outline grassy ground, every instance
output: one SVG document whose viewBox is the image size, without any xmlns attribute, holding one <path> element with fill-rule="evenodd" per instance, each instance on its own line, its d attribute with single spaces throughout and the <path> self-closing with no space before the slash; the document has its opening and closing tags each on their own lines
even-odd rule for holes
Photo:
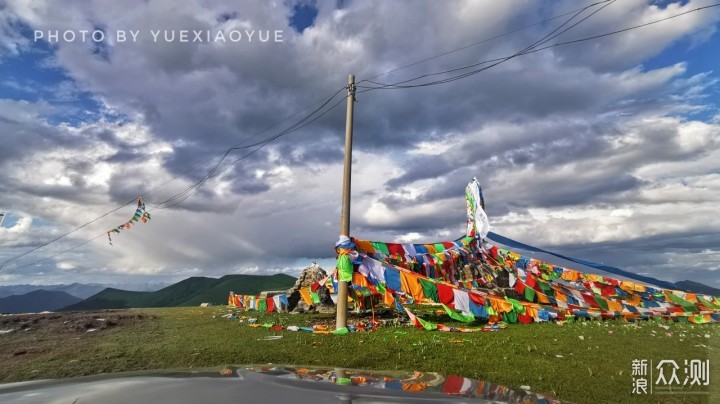
<svg viewBox="0 0 720 404">
<path fill-rule="evenodd" d="M 513 325 L 499 332 L 456 333 L 421 331 L 405 326 L 382 328 L 375 332 L 336 336 L 253 328 L 237 321 L 219 317 L 228 312 L 224 307 L 202 308 L 142 309 L 129 313 L 141 316 L 141 320 L 92 332 L 60 332 L 40 327 L 33 330 L 0 335 L 0 382 L 64 377 L 133 370 L 201 367 L 235 364 L 266 363 L 344 367 L 383 370 L 410 370 L 431 371 L 490 381 L 512 387 L 530 386 L 533 391 L 550 394 L 561 399 L 581 403 L 610 402 L 720 402 L 720 327 L 711 325 L 669 324 L 667 330 L 654 322 L 643 322 L 633 325 L 618 321 L 582 322 L 560 326 L 553 324 Z M 711 373 L 709 394 L 636 396 L 630 394 L 632 387 L 631 365 L 632 359 L 648 359 L 656 363 L 662 359 L 674 359 L 682 366 L 685 359 L 709 359 Z M 253 314 L 261 323 L 267 321 L 282 325 L 302 325 L 332 319 L 327 315 Z M 283 339 L 264 341 L 267 335 L 282 335 Z"/>
</svg>

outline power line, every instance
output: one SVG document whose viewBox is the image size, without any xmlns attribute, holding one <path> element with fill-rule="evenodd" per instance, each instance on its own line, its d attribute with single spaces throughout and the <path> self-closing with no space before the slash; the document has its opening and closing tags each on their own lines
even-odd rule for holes
<svg viewBox="0 0 720 404">
<path fill-rule="evenodd" d="M 235 144 L 223 152 L 217 154 L 210 159 L 198 164 L 179 174 L 162 184 L 151 189 L 146 192 L 151 192 L 158 189 L 185 174 L 215 158 L 218 155 L 225 153 L 218 163 L 210 170 L 209 174 L 204 177 L 205 179 L 214 172 L 231 151 L 254 146 L 252 145 L 241 147 L 240 145 L 256 137 L 272 128 L 305 111 L 317 104 L 322 102 L 323 104 L 298 122 L 302 123 L 317 112 L 317 111 L 325 106 L 341 92 L 346 88 L 342 87 L 331 95 L 329 99 L 320 100 L 301 110 L 293 114 L 288 116 L 238 143 Z M 0 265 L 0 271 L 7 264 L 58 241 L 115 212 L 135 202 L 136 198 L 124 204 L 113 209 L 90 221 L 85 223 L 74 229 L 54 238 L 51 240 L 27 251 L 4 261 Z M 290 127 L 294 127 L 297 123 Z M 280 132 L 282 133 L 288 129 Z"/>
<path fill-rule="evenodd" d="M 164 204 L 171 202 L 194 188 L 193 193 L 208 180 L 219 175 L 230 167 L 248 156 L 253 154 L 266 145 L 276 139 L 303 128 L 326 114 L 344 100 L 343 98 L 337 103 L 313 119 L 311 117 L 320 111 L 332 101 L 346 87 L 343 87 L 334 94 L 319 107 L 302 119 L 289 127 L 273 136 L 262 141 L 253 144 L 240 147 L 234 147 L 228 150 L 223 157 L 213 168 L 207 175 L 183 191 L 158 204 L 156 209 L 163 209 L 178 205 L 173 203 L 171 206 L 161 207 Z M 256 146 L 260 146 L 258 148 L 231 163 L 219 172 L 216 172 L 231 150 L 248 149 Z"/>
<path fill-rule="evenodd" d="M 97 236 L 73 247 L 56 254 L 37 261 L 25 264 L 11 269 L 16 270 L 31 266 L 37 265 L 41 263 L 52 259 L 71 251 L 83 246 L 97 239 L 106 235 L 106 233 Z"/>
<path fill-rule="evenodd" d="M 327 100 L 312 112 L 296 123 L 278 134 L 264 141 L 251 145 L 240 147 L 236 145 L 226 150 L 221 158 L 203 178 L 193 184 L 189 187 L 165 200 L 156 204 L 155 209 L 167 209 L 178 205 L 186 200 L 196 192 L 211 178 L 220 174 L 238 162 L 257 152 L 269 143 L 280 137 L 288 134 L 300 129 L 308 124 L 313 122 L 337 106 L 341 100 L 323 113 L 306 123 L 303 123 L 328 104 L 345 88 L 343 87 L 336 92 Z M 517 53 L 482 70 L 485 70 L 519 55 L 526 51 L 546 42 L 556 37 L 577 25 L 596 13 L 598 11 L 615 1 L 616 0 L 607 0 L 602 2 L 594 3 L 585 7 L 576 10 L 572 16 L 568 20 L 540 39 Z M 236 160 L 231 163 L 218 173 L 217 171 L 222 163 L 232 150 L 248 148 L 258 146 L 256 149 Z M 570 22 L 584 11 L 597 5 L 607 3 L 602 7 L 565 30 L 553 36 L 553 34 Z M 39 247 L 6 261 L 0 265 L 0 269 L 5 264 L 39 249 L 66 236 L 65 234 Z M 452 81 L 469 76 L 467 73 L 452 79 Z M 437 84 L 450 81 L 449 79 L 437 81 Z M 91 223 L 90 222 L 67 234 L 74 232 Z M 563 14 L 565 15 L 572 14 L 573 12 Z"/>
<path fill-rule="evenodd" d="M 360 92 L 364 92 L 376 89 L 389 89 L 408 88 L 425 87 L 440 84 L 444 84 L 474 75 L 489 69 L 523 54 L 561 35 L 594 15 L 614 2 L 616 0 L 611 0 L 601 7 L 574 24 L 558 33 L 556 33 L 585 11 L 601 3 L 594 3 L 577 10 L 570 18 L 538 40 L 527 46 L 521 50 L 509 56 L 504 57 L 489 61 L 484 61 L 448 70 L 426 74 L 400 82 L 391 84 L 377 83 L 368 79 L 367 81 L 380 86 L 374 87 L 359 86 L 366 89 Z M 412 85 L 400 85 L 427 77 L 445 74 L 463 70 L 485 64 L 495 62 L 495 63 L 489 66 L 469 72 L 463 73 L 457 76 L 427 83 Z"/>
<path fill-rule="evenodd" d="M 299 121 L 290 127 L 271 138 L 267 142 L 262 141 L 255 144 L 241 147 L 239 145 L 248 140 L 259 135 L 262 131 L 229 148 L 225 151 L 220 159 L 204 177 L 184 190 L 159 203 L 155 203 L 155 209 L 165 209 L 173 207 L 185 201 L 191 196 L 208 180 L 216 175 L 216 171 L 232 150 L 251 148 L 259 144 L 258 148 L 231 163 L 217 175 L 225 171 L 230 167 L 258 151 L 270 142 L 280 137 L 306 126 L 303 122 L 322 109 L 338 95 L 345 87 L 337 91 L 319 107 Z M 113 210 L 81 226 L 42 245 L 10 259 L 0 264 L 0 270 L 6 264 L 57 241 L 106 216 L 132 203 L 134 200 L 124 205 Z M 546 42 L 541 42 L 568 23 L 584 11 L 598 4 L 607 3 L 606 6 L 616 0 L 607 0 L 602 2 L 594 3 L 585 7 L 576 10 L 574 15 L 554 30 L 522 51 L 525 51 L 533 47 Z M 206 163 L 203 162 L 187 170 L 179 175 L 157 187 L 151 189 L 151 191 L 163 186 L 200 165 Z M 317 117 L 306 123 L 308 124 L 314 121 L 337 106 L 338 104 L 335 105 Z M 589 16 L 570 27 L 571 28 L 588 18 Z M 572 14 L 573 12 L 562 14 L 565 15 Z M 508 58 L 496 64 L 509 60 Z M 513 57 L 517 56 L 520 52 L 512 56 Z M 150 202 L 148 204 L 152 206 Z"/>
<path fill-rule="evenodd" d="M 216 177 L 240 161 L 257 152 L 268 144 L 281 137 L 299 130 L 319 119 L 338 106 L 346 98 L 342 98 L 332 106 L 311 119 L 308 119 L 316 114 L 337 96 L 344 88 L 332 95 L 332 96 L 318 108 L 304 118 L 282 131 L 273 136 L 253 145 L 238 147 L 235 149 L 242 149 L 257 146 L 257 148 L 228 164 L 221 170 L 216 172 L 220 162 L 211 170 L 211 174 L 206 175 L 203 179 L 199 181 L 180 193 L 161 203 L 167 203 L 178 195 L 188 193 L 182 199 L 174 201 L 174 203 L 161 209 L 171 208 L 178 205 L 183 202 L 195 193 L 208 179 Z M 59 256 L 76 249 L 106 235 L 106 233 L 102 233 L 94 238 L 87 240 L 68 249 L 43 259 L 16 267 L 11 269 L 15 270 L 26 267 L 36 265 Z M 8 262 L 21 257 L 19 256 L 5 262 Z M 31 251 L 24 254 L 22 255 L 28 255 Z M 118 210 L 126 205 L 114 210 Z M 113 212 L 108 212 L 105 216 Z M 225 157 L 229 153 L 225 153 Z M 134 200 L 129 203 L 136 201 Z"/>
<path fill-rule="evenodd" d="M 616 0 L 606 0 L 556 16 L 538 23 L 491 38 L 412 63 L 373 77 L 360 81 L 373 83 L 377 87 L 357 86 L 364 89 L 363 92 L 381 89 L 398 89 L 424 87 L 434 85 L 443 84 L 462 79 L 479 73 L 518 56 L 525 55 L 560 46 L 602 38 L 655 24 L 695 12 L 720 6 L 720 3 L 705 6 L 646 23 L 606 33 L 558 43 L 542 47 L 540 46 L 558 37 L 614 2 Z M 390 84 L 378 83 L 371 80 L 378 77 L 459 51 L 504 36 L 568 15 L 574 13 L 572 17 L 553 31 L 534 43 L 510 56 L 488 60 L 457 68 L 440 72 L 426 74 L 399 82 Z M 186 200 L 204 184 L 207 180 L 220 174 L 238 162 L 253 154 L 275 139 L 300 129 L 313 122 L 337 106 L 342 99 L 337 103 L 317 117 L 304 124 L 296 127 L 330 102 L 344 88 L 343 87 L 320 107 L 291 127 L 268 139 L 254 144 L 242 147 L 234 146 L 224 152 L 215 155 L 223 154 L 222 158 L 209 172 L 205 177 L 185 190 L 158 204 L 160 210 L 176 206 Z M 42 245 L 10 259 L 0 264 L 0 270 L 5 264 L 46 246 L 134 202 L 133 200 L 105 214 Z M 430 76 L 445 74 L 470 68 L 495 62 L 489 66 L 452 77 L 432 82 L 412 85 L 401 85 Z M 259 147 L 229 164 L 220 171 L 216 172 L 224 160 L 232 150 L 249 148 L 255 146 Z M 557 30 L 567 24 L 586 10 L 600 4 L 606 4 L 569 27 L 556 34 Z M 194 166 L 159 186 L 150 190 L 152 191 L 161 187 L 211 160 L 211 159 Z M 255 137 L 282 122 L 308 109 L 309 107 L 290 116 L 245 140 Z M 84 243 L 58 254 L 59 255 L 76 248 L 102 236 L 102 234 Z M 174 202 L 164 207 L 160 206 Z"/>
<path fill-rule="evenodd" d="M 359 93 L 375 90 L 388 89 L 399 89 L 425 87 L 451 82 L 474 75 L 518 56 L 525 55 L 560 46 L 588 41 L 605 37 L 637 29 L 662 22 L 695 12 L 720 6 L 720 2 L 711 5 L 700 7 L 657 20 L 601 34 L 573 40 L 561 42 L 542 47 L 538 47 L 568 30 L 564 30 L 559 34 L 552 37 L 523 51 L 508 56 L 487 60 L 464 66 L 439 72 L 425 74 L 395 83 L 382 83 L 366 80 L 364 80 L 377 86 L 357 86 L 364 89 L 358 92 Z M 475 67 L 490 63 L 495 63 L 489 66 L 452 77 L 427 83 L 408 85 L 403 84 L 422 79 L 428 77 L 450 73 Z M 583 19 L 583 21 L 592 15 L 592 14 Z M 596 10 L 594 13 L 601 10 Z"/>
<path fill-rule="evenodd" d="M 105 217 L 131 204 L 137 200 L 133 199 L 125 204 L 114 209 L 108 212 L 95 219 L 84 224 L 49 241 L 39 246 L 25 252 L 19 255 L 0 263 L 0 271 L 4 266 L 4 265 L 17 259 L 27 255 L 42 248 L 63 238 L 93 223 L 100 219 Z"/>
<path fill-rule="evenodd" d="M 572 10 L 526 26 L 476 42 L 451 50 L 414 62 L 368 78 L 359 81 L 358 84 L 367 81 L 383 76 L 432 60 L 454 53 L 473 47 L 525 30 L 554 20 L 587 8 L 596 5 L 612 1 L 615 0 L 605 0 L 590 5 L 588 6 Z"/>
</svg>

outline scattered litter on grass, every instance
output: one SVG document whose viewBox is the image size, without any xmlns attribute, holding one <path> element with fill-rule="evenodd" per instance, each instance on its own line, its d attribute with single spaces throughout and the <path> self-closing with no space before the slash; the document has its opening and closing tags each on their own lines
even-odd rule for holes
<svg viewBox="0 0 720 404">
<path fill-rule="evenodd" d="M 14 329 L 8 329 L 4 330 L 0 330 L 0 335 L 5 334 L 6 334 L 10 333 L 14 331 Z"/>
<path fill-rule="evenodd" d="M 502 324 L 494 324 L 492 325 L 485 326 L 480 329 L 484 332 L 493 332 L 498 331 L 507 327 L 503 327 Z"/>
<path fill-rule="evenodd" d="M 585 337 L 581 335 L 582 336 L 578 336 L 578 337 L 580 340 L 584 340 L 585 338 Z"/>
<path fill-rule="evenodd" d="M 97 329 L 93 328 L 88 329 L 86 332 L 88 332 L 88 333 L 97 331 Z"/>
<path fill-rule="evenodd" d="M 270 336 L 267 336 L 263 338 L 259 339 L 256 340 L 260 341 L 268 341 L 281 339 L 284 337 L 281 335 L 274 335 Z"/>
</svg>

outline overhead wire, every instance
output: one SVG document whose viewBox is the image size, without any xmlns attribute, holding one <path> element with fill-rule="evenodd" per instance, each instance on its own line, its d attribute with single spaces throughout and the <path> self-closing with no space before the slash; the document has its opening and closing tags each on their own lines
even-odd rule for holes
<svg viewBox="0 0 720 404">
<path fill-rule="evenodd" d="M 327 110 L 313 119 L 309 120 L 311 117 L 320 111 L 326 106 L 342 91 L 347 87 L 343 87 L 334 94 L 318 107 L 305 117 L 289 127 L 271 137 L 259 142 L 250 145 L 233 147 L 228 150 L 220 161 L 201 179 L 181 192 L 172 196 L 166 200 L 157 204 L 157 209 L 164 209 L 163 205 L 172 202 L 177 198 L 181 198 L 183 194 L 201 186 L 208 180 L 220 174 L 217 171 L 224 160 L 228 155 L 230 151 L 244 149 L 248 149 L 257 146 L 261 147 L 247 154 L 249 155 L 253 154 L 258 150 L 270 142 L 276 139 L 298 130 L 304 127 L 318 119 L 337 106 L 344 98 Z M 246 157 L 243 157 L 229 164 L 229 167 Z M 171 205 L 176 207 L 176 204 Z M 226 170 L 225 168 L 222 172 Z"/>
<path fill-rule="evenodd" d="M 583 42 L 601 38 L 641 28 L 683 16 L 692 13 L 711 8 L 719 7 L 720 3 L 716 3 L 709 5 L 700 7 L 660 19 L 645 23 L 605 33 L 567 41 L 560 42 L 546 46 L 539 46 L 555 38 L 565 32 L 566 30 L 551 38 L 522 51 L 511 55 L 487 60 L 456 68 L 443 71 L 425 74 L 398 82 L 394 83 L 382 83 L 369 80 L 364 80 L 376 86 L 357 86 L 363 89 L 357 92 L 362 93 L 375 90 L 416 88 L 448 83 L 479 73 L 495 66 L 503 62 L 519 56 L 525 55 L 561 46 Z M 403 84 L 422 79 L 423 78 L 445 74 L 468 69 L 493 62 L 494 64 L 479 69 L 441 80 L 418 84 L 408 85 Z M 594 13 L 601 10 L 596 10 Z"/>
<path fill-rule="evenodd" d="M 594 3 L 579 9 L 567 20 L 550 32 L 531 44 L 509 56 L 483 61 L 460 67 L 433 73 L 425 74 L 396 83 L 389 84 L 383 83 L 378 83 L 371 80 L 365 80 L 379 87 L 372 87 L 362 86 L 361 92 L 365 92 L 377 89 L 399 89 L 425 87 L 452 82 L 480 73 L 507 61 L 527 53 L 531 50 L 556 38 L 585 21 L 597 13 L 615 2 L 617 0 L 610 0 L 601 2 Z M 427 77 L 441 75 L 476 67 L 488 63 L 494 63 L 488 66 L 452 77 L 426 83 L 410 85 L 400 85 Z M 558 31 L 577 17 L 587 10 L 601 4 L 604 4 L 577 22 L 559 32 Z"/>
<path fill-rule="evenodd" d="M 579 11 L 588 7 L 586 6 L 563 13 L 546 19 L 541 21 L 488 38 L 454 49 L 426 58 L 398 67 L 386 72 L 375 75 L 359 81 L 358 84 L 367 81 L 393 73 L 429 61 L 476 46 L 507 36 L 514 34 L 539 25 L 543 24 Z M 605 3 L 614 0 L 602 0 L 589 6 Z"/>
<path fill-rule="evenodd" d="M 147 204 L 155 209 L 163 209 L 178 205 L 172 202 L 176 199 L 187 200 L 182 195 L 191 195 L 211 177 L 222 163 L 227 157 L 231 151 L 241 149 L 249 148 L 264 142 L 261 142 L 243 147 L 239 147 L 243 142 L 258 136 L 266 131 L 305 110 L 301 110 L 259 132 L 239 143 L 232 146 L 225 151 L 216 154 L 208 160 L 201 162 L 177 175 L 169 180 L 143 193 L 146 194 L 162 187 L 222 154 L 221 158 L 203 178 L 184 190 L 159 203 L 150 201 L 146 201 Z M 611 3 L 616 0 L 604 0 L 584 7 L 561 14 L 528 26 L 502 34 L 456 49 L 397 68 L 385 73 L 374 76 L 372 78 L 379 77 L 397 71 L 465 49 L 517 32 L 521 31 L 570 14 L 575 13 L 571 20 L 580 13 L 585 10 L 596 5 L 604 3 Z M 42 248 L 61 239 L 110 214 L 134 202 L 134 198 L 133 200 L 83 225 L 25 253 L 0 263 L 0 271 L 5 264 Z M 329 103 L 338 93 L 344 89 L 344 87 L 335 93 L 319 107 L 306 117 L 306 119 L 313 114 Z M 361 80 L 361 82 L 371 80 Z M 162 205 L 171 204 L 164 207 Z M 246 158 L 242 158 L 236 161 Z"/>
<path fill-rule="evenodd" d="M 312 119 L 299 126 L 294 125 L 290 128 L 260 142 L 247 146 L 250 147 L 258 146 L 257 148 L 229 163 L 219 171 L 214 170 L 211 174 L 187 188 L 187 189 L 165 201 L 162 203 L 176 202 L 158 209 L 167 209 L 178 205 L 195 193 L 205 182 L 211 178 L 217 177 L 240 161 L 257 152 L 268 144 L 281 137 L 299 130 L 310 124 L 323 116 L 338 106 L 342 102 L 346 99 L 342 98 L 332 106 Z M 178 202 L 173 200 L 177 198 L 183 198 Z"/>
<path fill-rule="evenodd" d="M 218 162 L 203 179 L 197 182 L 178 194 L 177 194 L 160 204 L 167 203 L 178 196 L 190 192 L 186 196 L 179 200 L 174 200 L 174 203 L 168 206 L 162 207 L 160 209 L 170 208 L 178 205 L 187 199 L 193 194 L 209 179 L 219 175 L 227 170 L 238 162 L 257 152 L 268 144 L 281 137 L 297 131 L 314 122 L 338 106 L 346 98 L 342 98 L 325 111 L 319 112 L 327 105 L 342 91 L 348 87 L 344 87 L 337 91 L 319 107 L 292 125 L 276 134 L 259 142 L 241 147 L 237 145 L 232 148 L 232 150 L 245 149 L 257 146 L 257 148 L 228 164 L 218 171 L 218 167 L 222 161 Z M 46 261 L 76 249 L 106 235 L 105 232 L 97 236 L 51 256 L 42 259 L 37 261 L 12 268 L 14 270 L 38 264 Z M 128 203 L 102 216 L 104 217 L 136 201 L 136 198 Z M 3 265 L 21 257 L 19 256 L 2 263 Z M 223 158 L 227 156 L 231 150 L 227 150 Z M 21 255 L 23 256 L 28 254 L 33 251 L 29 251 Z M 38 247 L 33 250 L 34 251 L 43 247 Z M 92 222 L 99 220 L 99 217 Z M 91 223 L 86 223 L 83 227 Z M 58 237 L 54 242 L 62 237 Z M 50 244 L 50 241 L 44 245 Z"/>
<path fill-rule="evenodd" d="M 650 22 L 583 38 L 561 42 L 546 46 L 541 46 L 571 29 L 614 2 L 616 0 L 606 0 L 544 20 L 545 22 L 575 13 L 571 18 L 553 31 L 524 49 L 509 56 L 488 60 L 461 67 L 439 72 L 426 74 L 392 84 L 373 82 L 372 79 L 452 53 L 474 46 L 478 44 L 541 24 L 541 22 L 454 50 L 415 62 L 361 81 L 375 84 L 375 87 L 359 86 L 362 90 L 357 93 L 383 89 L 398 89 L 423 87 L 448 83 L 477 74 L 513 58 L 560 46 L 582 42 L 614 35 L 666 21 L 695 12 L 720 6 L 720 3 L 700 7 Z M 173 207 L 187 199 L 209 179 L 224 172 L 236 163 L 253 154 L 275 139 L 302 128 L 318 119 L 337 106 L 343 99 L 317 117 L 304 124 L 299 125 L 330 102 L 341 91 L 346 88 L 344 86 L 320 107 L 294 125 L 266 141 L 262 141 L 251 145 L 240 147 L 236 145 L 221 153 L 214 155 L 224 155 L 203 178 L 183 191 L 158 204 L 161 209 Z M 6 264 L 46 246 L 134 202 L 133 200 L 73 230 L 22 254 L 0 263 L 0 270 Z M 488 63 L 495 63 L 489 66 L 442 80 L 414 85 L 400 85 L 427 77 L 455 72 Z M 217 173 L 218 168 L 232 150 L 250 148 L 256 146 L 260 147 L 234 161 Z M 599 4 L 606 4 L 566 29 L 556 34 L 557 30 L 567 24 L 584 11 Z M 161 187 L 205 163 L 212 160 L 211 159 L 192 167 L 165 183 L 151 190 Z M 103 234 L 63 252 L 59 255 L 81 246 L 104 235 Z M 282 120 L 278 124 L 303 111 L 301 111 Z M 250 137 L 254 137 L 268 130 L 268 128 Z M 162 207 L 163 203 L 169 206 Z"/>
</svg>

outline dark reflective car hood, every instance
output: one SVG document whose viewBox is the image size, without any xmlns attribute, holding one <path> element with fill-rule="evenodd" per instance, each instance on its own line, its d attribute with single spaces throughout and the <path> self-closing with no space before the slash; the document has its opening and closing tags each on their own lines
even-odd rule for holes
<svg viewBox="0 0 720 404">
<path fill-rule="evenodd" d="M 66 379 L 23 382 L 0 385 L 0 402 L 35 403 L 152 403 L 171 402 L 175 404 L 192 403 L 223 403 L 238 402 L 257 403 L 304 402 L 321 403 L 430 403 L 435 402 L 554 403 L 559 401 L 522 390 L 516 390 L 495 384 L 456 376 L 444 376 L 436 373 L 408 372 L 385 372 L 348 369 L 269 365 L 246 365 L 196 370 L 131 372 Z"/>
</svg>

